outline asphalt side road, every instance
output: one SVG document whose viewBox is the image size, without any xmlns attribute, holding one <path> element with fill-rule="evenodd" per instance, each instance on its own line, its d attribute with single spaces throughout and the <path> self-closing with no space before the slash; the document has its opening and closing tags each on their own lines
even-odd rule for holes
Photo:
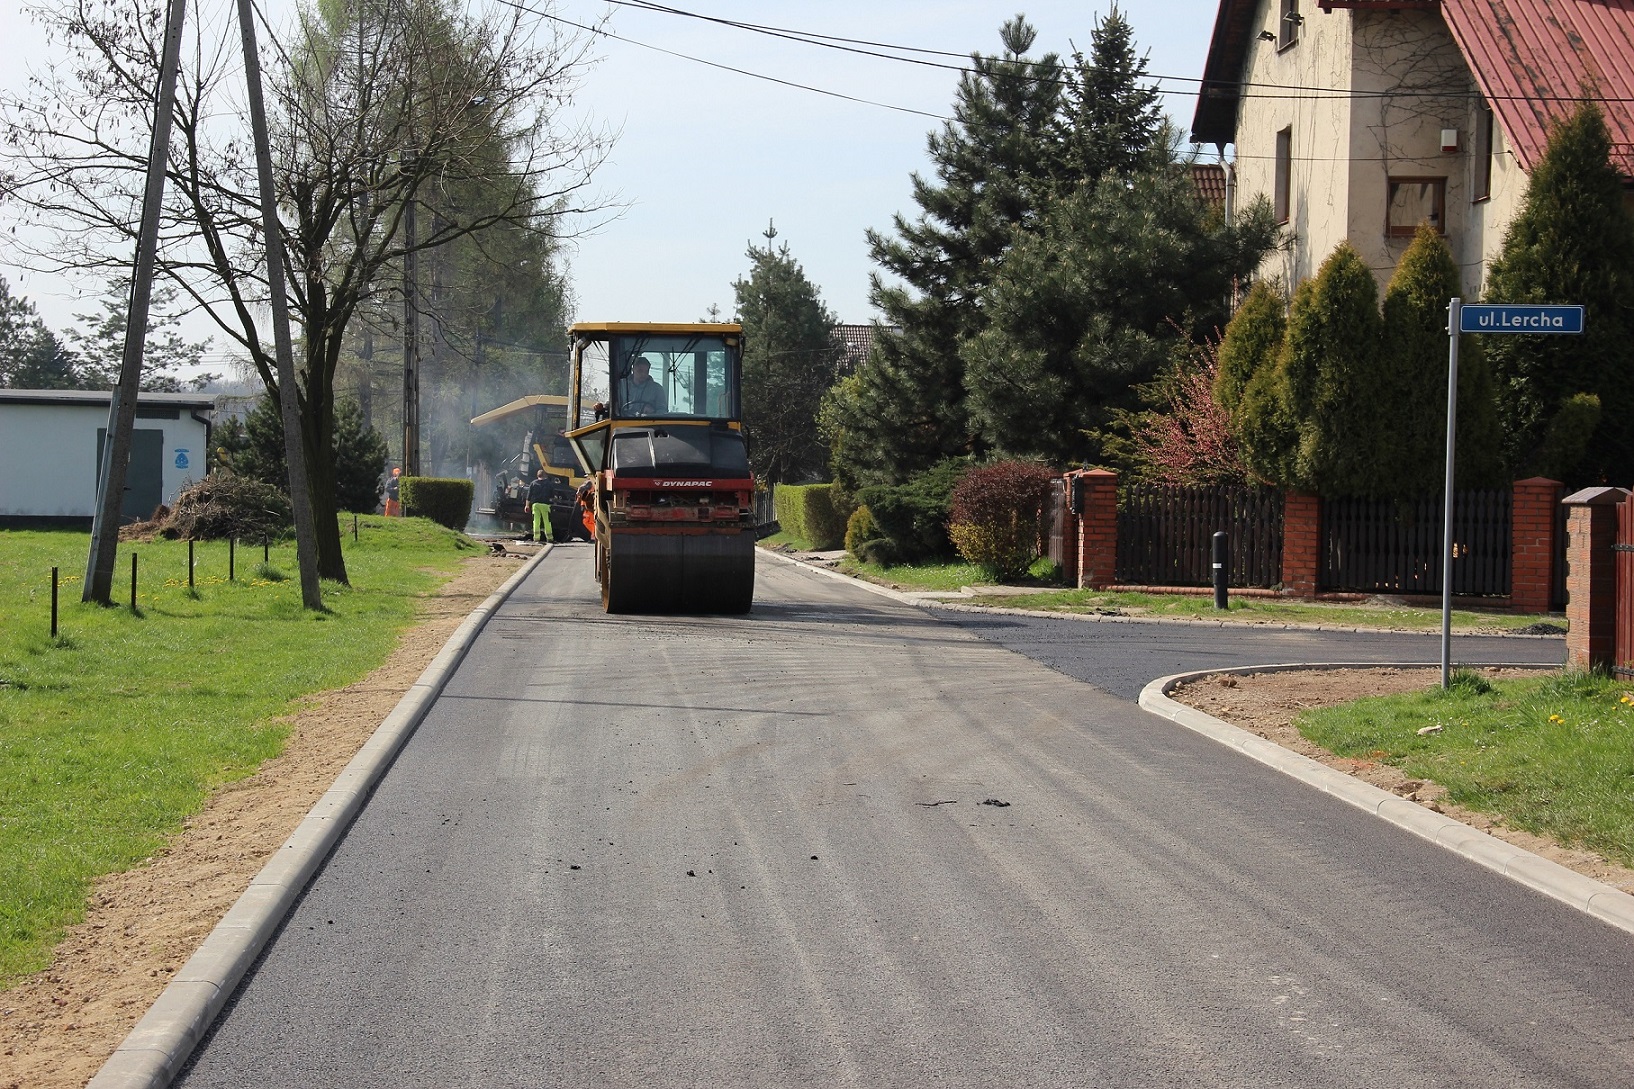
<svg viewBox="0 0 1634 1089">
<path fill-rule="evenodd" d="M 1027 636 L 1054 656 L 1046 665 L 999 643 L 969 617 L 921 610 L 787 564 L 762 562 L 756 607 L 746 618 L 604 617 L 582 548 L 565 547 L 550 554 L 494 618 L 178 1083 L 187 1086 L 1290 1086 L 1626 1086 L 1634 1082 L 1633 939 L 1135 707 L 1124 679 L 1078 680 L 1071 660 L 1114 661 L 1144 684 L 1186 649 L 1145 625 L 1072 624 Z M 1305 638 L 1278 653 L 1266 660 L 1316 660 Z M 1074 653 L 1070 633 L 1105 641 Z"/>
<path fill-rule="evenodd" d="M 943 608 L 934 615 L 988 640 L 1124 699 L 1137 699 L 1142 687 L 1155 678 L 1188 671 L 1281 663 L 1346 664 L 1440 664 L 1440 632 L 1428 633 L 1304 628 L 1195 621 L 1130 621 L 1110 618 L 1072 619 L 1041 614 L 991 613 Z M 1563 636 L 1454 636 L 1451 641 L 1452 665 L 1530 664 L 1560 666 L 1566 657 Z"/>
</svg>

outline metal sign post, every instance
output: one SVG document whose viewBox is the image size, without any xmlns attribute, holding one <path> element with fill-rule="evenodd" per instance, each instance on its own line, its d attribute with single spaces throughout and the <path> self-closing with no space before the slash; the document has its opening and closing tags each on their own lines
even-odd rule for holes
<svg viewBox="0 0 1634 1089">
<path fill-rule="evenodd" d="M 1444 508 L 1441 663 L 1441 683 L 1444 690 L 1450 685 L 1450 643 L 1454 548 L 1453 529 L 1458 350 L 1460 333 L 1517 334 L 1582 334 L 1585 323 L 1584 307 L 1580 305 L 1502 304 L 1463 304 L 1457 297 L 1450 299 L 1448 310 L 1449 360 Z"/>
</svg>

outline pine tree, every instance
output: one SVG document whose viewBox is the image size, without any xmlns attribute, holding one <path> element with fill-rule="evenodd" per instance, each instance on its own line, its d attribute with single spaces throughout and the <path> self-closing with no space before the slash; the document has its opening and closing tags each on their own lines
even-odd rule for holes
<svg viewBox="0 0 1634 1089">
<path fill-rule="evenodd" d="M 836 437 L 836 476 L 851 483 L 896 482 L 974 445 L 965 410 L 959 345 L 985 326 L 980 296 L 1004 253 L 1036 217 L 1054 177 L 1061 171 L 1060 117 L 1063 99 L 1057 55 L 1047 54 L 1035 62 L 1026 57 L 1037 34 L 1019 15 L 1001 28 L 1002 54 L 972 56 L 972 70 L 960 77 L 952 120 L 928 139 L 935 179 L 913 176 L 913 197 L 920 210 L 918 218 L 894 217 L 894 235 L 869 231 L 871 257 L 882 270 L 873 277 L 871 301 L 884 317 L 872 355 L 829 401 L 827 417 Z"/>
<path fill-rule="evenodd" d="M 1407 499 L 1437 493 L 1444 487 L 1448 337 L 1446 329 L 1447 303 L 1461 291 L 1459 270 L 1444 237 L 1428 224 L 1421 226 L 1398 264 L 1385 293 L 1383 308 L 1383 341 L 1374 396 L 1391 407 L 1382 420 L 1381 475 L 1392 495 Z M 1455 488 L 1492 487 L 1502 478 L 1497 461 L 1498 435 L 1490 376 L 1479 337 L 1465 336 L 1460 342 L 1457 465 Z"/>
<path fill-rule="evenodd" d="M 1494 335 L 1486 347 L 1496 381 L 1507 465 L 1514 474 L 1556 473 L 1570 486 L 1600 481 L 1627 485 L 1634 460 L 1634 308 L 1634 221 L 1625 202 L 1621 178 L 1610 163 L 1611 139 L 1598 105 L 1587 101 L 1551 134 L 1544 156 L 1532 174 L 1523 207 L 1506 232 L 1502 252 L 1489 271 L 1484 297 L 1492 303 L 1584 304 L 1586 332 L 1578 336 Z M 1581 425 L 1588 399 L 1572 399 L 1582 393 L 1599 400 L 1601 411 L 1592 438 L 1577 457 L 1544 465 L 1539 455 L 1549 449 L 1557 459 L 1570 446 L 1557 441 Z M 1564 410 L 1574 426 L 1553 423 Z"/>
<path fill-rule="evenodd" d="M 1170 358 L 1176 341 L 1200 338 L 1225 322 L 1231 282 L 1250 273 L 1268 249 L 1275 232 L 1268 207 L 1258 202 L 1234 225 L 1221 224 L 1204 206 L 1186 169 L 1176 164 L 1132 176 L 1105 175 L 1097 185 L 1070 193 L 1053 202 L 1041 230 L 1017 242 L 985 294 L 988 326 L 962 346 L 971 418 L 986 445 L 1008 454 L 1080 462 L 1104 461 L 1105 430 L 1123 412 L 1139 408 L 1138 386 L 1154 379 Z"/>
<path fill-rule="evenodd" d="M 818 291 L 793 257 L 787 242 L 775 248 L 776 228 L 768 225 L 764 247 L 748 246 L 750 272 L 734 283 L 738 318 L 744 326 L 743 408 L 752 461 L 758 476 L 772 483 L 799 482 L 822 477 L 828 454 L 818 430 L 818 414 L 823 395 L 833 382 L 836 351 L 830 336 L 837 319 L 823 304 Z"/>
</svg>

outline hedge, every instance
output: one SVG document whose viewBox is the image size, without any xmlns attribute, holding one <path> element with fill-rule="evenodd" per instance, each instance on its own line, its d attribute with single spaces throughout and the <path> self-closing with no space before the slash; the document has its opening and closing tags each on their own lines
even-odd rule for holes
<svg viewBox="0 0 1634 1089">
<path fill-rule="evenodd" d="M 782 531 L 809 544 L 812 549 L 820 551 L 834 550 L 843 547 L 848 511 L 837 511 L 835 504 L 835 488 L 834 484 L 790 485 L 779 484 L 774 491 L 776 512 Z"/>
<path fill-rule="evenodd" d="M 473 504 L 474 486 L 471 481 L 461 478 L 405 477 L 401 478 L 399 487 L 404 517 L 425 517 L 454 531 L 463 531 L 468 522 Z"/>
</svg>

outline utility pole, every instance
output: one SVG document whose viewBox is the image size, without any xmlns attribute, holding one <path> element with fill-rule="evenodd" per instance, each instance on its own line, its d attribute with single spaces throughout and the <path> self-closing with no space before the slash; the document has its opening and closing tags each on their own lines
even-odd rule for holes
<svg viewBox="0 0 1634 1089">
<path fill-rule="evenodd" d="M 137 403 L 166 170 L 181 42 L 185 18 L 185 0 L 170 0 L 161 63 L 159 91 L 155 109 L 141 223 L 139 228 L 119 381 L 113 391 L 98 476 L 99 488 L 81 601 L 109 605 Z"/>
<path fill-rule="evenodd" d="M 237 6 L 245 64 L 247 97 L 256 156 L 278 379 L 278 388 L 297 541 L 297 554 L 304 607 L 316 611 L 323 609 L 318 566 L 317 546 L 309 491 L 304 444 L 300 421 L 283 258 L 258 55 L 251 0 L 238 0 Z"/>
<path fill-rule="evenodd" d="M 419 437 L 419 388 L 418 279 L 417 270 L 415 201 L 411 193 L 408 198 L 404 216 L 405 243 L 404 264 L 403 420 L 403 469 L 406 476 L 420 476 Z"/>
</svg>

